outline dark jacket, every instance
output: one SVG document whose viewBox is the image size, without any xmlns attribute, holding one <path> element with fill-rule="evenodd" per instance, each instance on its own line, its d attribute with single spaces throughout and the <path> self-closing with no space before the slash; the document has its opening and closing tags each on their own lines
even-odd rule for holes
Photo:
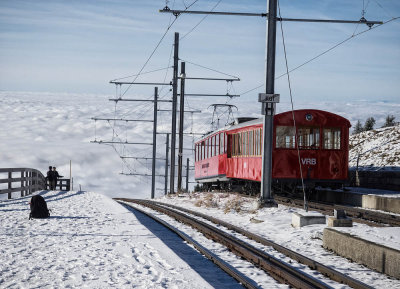
<svg viewBox="0 0 400 289">
<path fill-rule="evenodd" d="M 48 181 L 53 181 L 55 179 L 55 175 L 54 172 L 49 170 L 47 173 L 47 176 L 46 177 Z"/>
<path fill-rule="evenodd" d="M 57 171 L 53 171 L 52 174 L 53 172 L 53 176 L 54 180 L 56 180 L 61 177 L 58 173 Z"/>
</svg>

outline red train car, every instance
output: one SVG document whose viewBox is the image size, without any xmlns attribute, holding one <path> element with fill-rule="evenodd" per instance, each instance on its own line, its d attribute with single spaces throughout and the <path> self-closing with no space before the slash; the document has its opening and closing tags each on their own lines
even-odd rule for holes
<svg viewBox="0 0 400 289">
<path fill-rule="evenodd" d="M 286 183 L 296 183 L 302 178 L 310 183 L 315 184 L 339 182 L 344 182 L 348 175 L 348 143 L 350 123 L 347 119 L 329 112 L 318 110 L 295 110 L 274 115 L 274 121 L 272 163 L 272 177 L 275 182 Z M 263 126 L 262 119 L 254 119 L 249 121 L 241 122 L 208 134 L 195 144 L 195 180 L 206 185 L 217 183 L 223 186 L 238 183 L 258 186 L 261 181 Z M 294 125 L 293 117 L 297 126 Z"/>
</svg>

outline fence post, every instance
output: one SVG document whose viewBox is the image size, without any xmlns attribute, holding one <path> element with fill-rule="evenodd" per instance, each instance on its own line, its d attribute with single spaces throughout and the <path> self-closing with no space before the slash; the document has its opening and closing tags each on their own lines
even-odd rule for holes
<svg viewBox="0 0 400 289">
<path fill-rule="evenodd" d="M 8 172 L 8 189 L 12 189 L 12 184 L 11 180 L 12 176 L 12 172 Z M 8 195 L 8 199 L 11 199 L 11 192 L 9 192 Z"/>
<path fill-rule="evenodd" d="M 20 183 L 21 187 L 21 195 L 23 195 L 23 192 L 24 188 L 23 190 L 24 186 L 24 175 L 25 175 L 23 170 L 21 170 L 21 185 Z"/>
</svg>

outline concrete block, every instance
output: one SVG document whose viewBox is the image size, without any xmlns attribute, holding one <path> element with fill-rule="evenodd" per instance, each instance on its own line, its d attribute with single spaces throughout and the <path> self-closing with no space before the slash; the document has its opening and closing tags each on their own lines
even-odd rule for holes
<svg viewBox="0 0 400 289">
<path fill-rule="evenodd" d="M 352 227 L 352 219 L 350 218 L 343 218 L 339 219 L 334 217 L 329 217 L 328 220 L 328 227 Z"/>
<path fill-rule="evenodd" d="M 366 266 L 372 269 L 396 278 L 400 280 L 400 251 L 383 245 L 372 242 L 350 234 L 338 231 L 333 228 L 325 228 L 323 234 L 323 247 L 332 251 L 339 255 Z"/>
<path fill-rule="evenodd" d="M 340 210 L 334 209 L 334 217 L 337 219 L 344 219 L 346 218 L 346 214 L 344 210 Z"/>
<path fill-rule="evenodd" d="M 388 196 L 387 197 L 383 196 L 369 195 L 363 195 L 362 200 L 362 207 L 365 208 L 380 210 L 400 214 L 400 198 L 396 198 Z"/>
<path fill-rule="evenodd" d="M 309 225 L 316 224 L 326 224 L 326 219 L 325 215 L 319 213 L 313 212 L 305 212 L 303 213 L 293 213 L 292 216 L 292 226 L 296 228 L 298 228 Z"/>
</svg>

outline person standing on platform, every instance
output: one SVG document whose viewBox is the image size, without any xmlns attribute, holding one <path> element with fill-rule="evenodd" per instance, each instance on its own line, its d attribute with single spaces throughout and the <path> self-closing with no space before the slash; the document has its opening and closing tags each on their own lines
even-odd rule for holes
<svg viewBox="0 0 400 289">
<path fill-rule="evenodd" d="M 49 190 L 53 190 L 53 186 L 54 174 L 52 168 L 53 170 L 52 166 L 49 166 L 49 171 L 47 172 L 46 179 L 48 183 L 49 189 Z"/>
<path fill-rule="evenodd" d="M 53 167 L 53 172 L 52 170 L 53 175 L 54 189 L 55 191 L 57 183 L 59 177 L 60 178 L 63 176 L 60 176 L 56 169 L 56 167 Z"/>
</svg>

